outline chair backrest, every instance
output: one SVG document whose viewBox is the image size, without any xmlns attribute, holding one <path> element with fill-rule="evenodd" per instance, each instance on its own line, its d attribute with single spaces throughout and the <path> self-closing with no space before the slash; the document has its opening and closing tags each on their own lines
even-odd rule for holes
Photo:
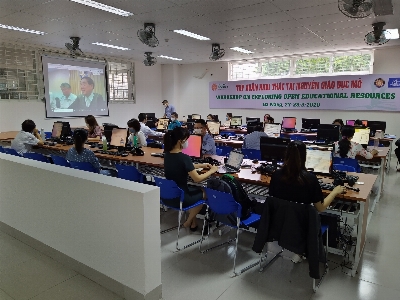
<svg viewBox="0 0 400 300">
<path fill-rule="evenodd" d="M 291 140 L 293 140 L 306 141 L 307 139 L 305 135 L 301 135 L 297 134 L 299 135 L 294 135 L 290 136 Z"/>
<path fill-rule="evenodd" d="M 339 164 L 333 164 L 333 169 L 337 171 L 352 172 L 356 172 L 356 169 L 352 166 L 345 165 Z"/>
<path fill-rule="evenodd" d="M 76 162 L 70 161 L 70 165 L 72 168 L 95 173 L 98 173 L 98 171 L 91 163 L 87 162 Z"/>
<path fill-rule="evenodd" d="M 34 160 L 42 162 L 44 162 L 48 163 L 49 161 L 47 157 L 39 153 L 31 153 L 27 152 L 29 153 L 25 153 L 24 152 L 23 157 Z"/>
<path fill-rule="evenodd" d="M 1 145 L 0 148 L 0 153 L 5 153 L 4 149 Z"/>
<path fill-rule="evenodd" d="M 212 211 L 217 214 L 224 215 L 235 213 L 237 217 L 241 218 L 241 213 L 242 209 L 241 205 L 235 201 L 232 194 L 222 192 L 218 191 L 208 188 L 205 189 L 207 198 L 206 202 Z"/>
<path fill-rule="evenodd" d="M 5 153 L 8 154 L 20 157 L 22 155 L 19 155 L 17 151 L 15 149 L 9 148 L 3 148 Z"/>
<path fill-rule="evenodd" d="M 52 132 L 45 132 L 45 137 L 46 139 L 50 139 L 52 136 Z"/>
<path fill-rule="evenodd" d="M 63 157 L 54 155 L 51 155 L 52 160 L 55 165 L 63 166 L 68 167 L 70 167 L 70 163 Z"/>
<path fill-rule="evenodd" d="M 116 168 L 118 172 L 118 178 L 136 182 L 143 183 L 144 181 L 144 176 L 138 171 L 136 167 L 127 165 L 116 164 Z"/>
<path fill-rule="evenodd" d="M 256 149 L 246 149 L 242 148 L 242 152 L 245 156 L 245 158 L 251 159 L 253 160 L 258 159 L 256 160 L 261 160 L 261 151 Z"/>
<path fill-rule="evenodd" d="M 355 159 L 350 158 L 346 158 L 334 157 L 333 160 L 333 164 L 335 165 L 339 165 L 339 164 L 353 167 L 356 171 L 354 172 L 361 172 L 361 168 L 359 165 L 357 160 Z"/>
<path fill-rule="evenodd" d="M 172 180 L 162 179 L 163 178 L 154 177 L 155 182 L 158 187 L 160 188 L 160 197 L 161 201 L 165 199 L 167 200 L 170 199 L 174 199 L 179 198 L 181 202 L 182 202 L 184 198 L 184 194 L 183 190 L 178 187 L 176 183 Z"/>
<path fill-rule="evenodd" d="M 216 151 L 220 151 L 221 155 L 220 153 L 220 156 L 229 156 L 229 154 L 233 149 L 232 147 L 226 146 L 218 146 L 217 149 L 221 149 Z"/>
</svg>

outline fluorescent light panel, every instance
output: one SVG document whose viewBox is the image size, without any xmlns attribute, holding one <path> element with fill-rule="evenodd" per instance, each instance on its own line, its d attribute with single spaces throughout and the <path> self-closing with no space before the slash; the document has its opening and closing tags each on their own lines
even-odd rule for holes
<svg viewBox="0 0 400 300">
<path fill-rule="evenodd" d="M 105 4 L 90 0 L 69 0 L 73 2 L 74 2 L 88 6 L 105 11 L 116 14 L 122 16 L 129 16 L 133 15 L 133 13 L 116 8 Z"/>
<path fill-rule="evenodd" d="M 254 53 L 254 52 L 238 47 L 232 47 L 234 48 L 229 48 L 232 50 L 247 54 L 249 54 Z"/>
<path fill-rule="evenodd" d="M 157 56 L 161 58 L 166 58 L 167 59 L 181 61 L 182 59 L 172 57 L 161 55 Z"/>
<path fill-rule="evenodd" d="M 102 46 L 116 49 L 121 50 L 131 50 L 131 49 L 119 46 L 112 45 L 108 44 L 95 42 L 96 43 L 92 43 L 92 44 Z"/>
<path fill-rule="evenodd" d="M 399 39 L 399 33 L 398 29 L 385 29 L 384 31 L 389 33 L 387 37 L 385 38 L 392 39 Z"/>
<path fill-rule="evenodd" d="M 190 37 L 200 40 L 209 40 L 211 39 L 206 37 L 184 30 L 174 30 L 175 33 L 177 33 Z"/>
<path fill-rule="evenodd" d="M 1 24 L 0 23 L 0 28 L 8 29 L 13 30 L 24 32 L 36 34 L 40 35 L 44 35 L 47 34 L 47 33 L 39 31 L 33 30 L 17 27 Z"/>
</svg>

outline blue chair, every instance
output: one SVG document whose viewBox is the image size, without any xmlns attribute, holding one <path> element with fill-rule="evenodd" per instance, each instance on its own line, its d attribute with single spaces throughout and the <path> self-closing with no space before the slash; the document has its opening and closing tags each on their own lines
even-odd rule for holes
<svg viewBox="0 0 400 300">
<path fill-rule="evenodd" d="M 174 181 L 160 178 L 154 176 L 155 183 L 160 189 L 160 200 L 161 204 L 169 208 L 179 211 L 178 219 L 176 249 L 179 251 L 187 248 L 199 243 L 201 239 L 186 245 L 181 248 L 179 246 L 179 237 L 181 225 L 182 214 L 190 209 L 200 205 L 206 204 L 204 200 L 201 200 L 192 205 L 188 207 L 183 207 L 184 194 L 183 190 L 178 187 Z M 165 200 L 169 200 L 171 199 L 180 199 L 180 206 L 179 208 L 168 205 L 163 202 Z M 167 232 L 177 227 L 174 227 L 163 231 L 162 230 L 161 234 Z"/>
<path fill-rule="evenodd" d="M 54 155 L 50 155 L 52 160 L 55 165 L 57 165 L 61 166 L 70 167 L 70 163 L 63 157 Z"/>
<path fill-rule="evenodd" d="M 352 166 L 345 165 L 339 164 L 333 164 L 333 169 L 337 171 L 352 172 L 356 172 L 356 169 Z"/>
<path fill-rule="evenodd" d="M 136 182 L 143 183 L 144 181 L 144 175 L 139 172 L 136 167 L 127 165 L 116 164 L 116 168 L 118 172 L 118 178 Z"/>
<path fill-rule="evenodd" d="M 245 156 L 245 158 L 254 160 L 257 159 L 257 160 L 261 160 L 261 151 L 256 149 L 246 149 L 242 148 L 242 152 Z"/>
<path fill-rule="evenodd" d="M 220 215 L 224 216 L 229 215 L 236 215 L 236 224 L 234 224 L 220 220 L 220 222 L 226 225 L 236 229 L 236 238 L 223 243 L 205 250 L 201 250 L 202 242 L 204 239 L 204 231 L 206 224 L 209 226 L 208 222 L 204 222 L 202 233 L 202 236 L 199 248 L 201 253 L 204 253 L 221 246 L 230 243 L 234 241 L 236 242 L 235 247 L 233 267 L 233 272 L 235 276 L 240 274 L 249 269 L 259 264 L 257 262 L 252 264 L 247 267 L 243 268 L 239 273 L 236 273 L 236 262 L 237 250 L 239 234 L 239 230 L 241 226 L 248 227 L 253 224 L 260 220 L 260 215 L 252 213 L 247 219 L 241 220 L 241 214 L 242 208 L 240 204 L 235 201 L 232 194 L 222 192 L 207 188 L 205 189 L 207 197 L 206 203 L 208 207 L 206 214 L 206 220 L 209 219 L 209 210 L 216 214 L 216 216 Z"/>
<path fill-rule="evenodd" d="M 299 135 L 293 134 L 295 135 L 291 135 L 290 138 L 291 140 L 306 141 L 307 139 L 308 138 L 304 135 Z"/>
<path fill-rule="evenodd" d="M 87 162 L 78 162 L 70 161 L 70 164 L 71 168 L 78 169 L 84 171 L 92 172 L 93 173 L 99 173 L 99 172 L 91 163 Z"/>
<path fill-rule="evenodd" d="M 217 149 L 218 152 L 219 150 L 221 154 L 219 155 L 222 156 L 229 156 L 229 154 L 233 149 L 232 147 L 226 146 L 218 146 Z"/>
<path fill-rule="evenodd" d="M 16 156 L 21 157 L 15 149 L 9 148 L 3 148 L 5 153 L 8 154 Z"/>
<path fill-rule="evenodd" d="M 52 136 L 52 132 L 45 132 L 45 137 L 46 139 L 50 139 Z"/>
<path fill-rule="evenodd" d="M 34 160 L 42 162 L 49 163 L 49 161 L 48 157 L 44 156 L 43 154 L 37 153 L 25 153 L 24 152 L 23 157 Z"/>
<path fill-rule="evenodd" d="M 0 153 L 5 153 L 4 149 L 1 145 L 0 148 Z"/>
<path fill-rule="evenodd" d="M 352 167 L 356 170 L 355 172 L 359 173 L 361 172 L 361 168 L 357 160 L 355 159 L 350 158 L 346 158 L 334 157 L 333 160 L 333 165 L 344 165 Z"/>
</svg>

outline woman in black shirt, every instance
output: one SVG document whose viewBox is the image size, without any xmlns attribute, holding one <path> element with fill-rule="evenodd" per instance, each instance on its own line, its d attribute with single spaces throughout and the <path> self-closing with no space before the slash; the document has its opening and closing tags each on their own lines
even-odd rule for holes
<svg viewBox="0 0 400 300">
<path fill-rule="evenodd" d="M 187 207 L 192 205 L 202 199 L 206 199 L 204 191 L 200 187 L 188 186 L 187 182 L 188 178 L 188 174 L 192 178 L 194 182 L 201 182 L 217 171 L 218 168 L 209 164 L 193 164 L 191 159 L 187 154 L 182 153 L 182 149 L 188 147 L 188 139 L 190 135 L 187 129 L 181 127 L 177 127 L 172 130 L 167 132 L 164 137 L 164 149 L 165 153 L 164 160 L 164 167 L 166 179 L 175 181 L 178 186 L 185 192 L 184 196 L 183 207 Z M 188 227 L 194 232 L 197 228 L 196 216 L 203 207 L 200 205 L 189 210 L 189 215 L 183 226 Z M 175 199 L 163 201 L 167 204 L 178 208 L 180 204 L 180 199 Z M 208 171 L 200 175 L 197 173 L 196 168 L 208 169 Z"/>
<path fill-rule="evenodd" d="M 335 198 L 338 195 L 345 192 L 345 187 L 341 186 L 337 186 L 324 200 L 322 191 L 317 178 L 314 174 L 307 172 L 305 165 L 306 159 L 306 147 L 304 143 L 300 141 L 291 141 L 287 148 L 283 167 L 272 174 L 269 190 L 270 195 L 281 199 L 300 203 L 313 204 L 318 211 L 321 212 L 325 210 Z"/>
</svg>

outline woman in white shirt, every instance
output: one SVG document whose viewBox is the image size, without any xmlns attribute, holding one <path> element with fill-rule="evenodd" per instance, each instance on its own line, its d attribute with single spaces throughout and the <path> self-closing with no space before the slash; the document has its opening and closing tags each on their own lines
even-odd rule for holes
<svg viewBox="0 0 400 300">
<path fill-rule="evenodd" d="M 226 122 L 222 125 L 225 127 L 230 127 L 231 123 L 231 118 L 232 120 L 233 114 L 231 113 L 227 113 L 226 116 Z"/>
<path fill-rule="evenodd" d="M 132 145 L 134 147 L 146 147 L 147 145 L 146 137 L 142 131 L 140 131 L 141 126 L 139 121 L 136 119 L 132 119 L 127 122 L 127 124 L 129 128 L 129 132 L 130 134 L 128 138 L 128 143 Z"/>
<path fill-rule="evenodd" d="M 342 139 L 334 144 L 334 157 L 349 158 L 354 159 L 358 155 L 362 156 L 367 159 L 371 159 L 379 152 L 375 149 L 369 152 L 361 146 L 363 145 L 351 141 L 355 133 L 355 128 L 352 126 L 343 126 L 341 131 Z"/>
</svg>

